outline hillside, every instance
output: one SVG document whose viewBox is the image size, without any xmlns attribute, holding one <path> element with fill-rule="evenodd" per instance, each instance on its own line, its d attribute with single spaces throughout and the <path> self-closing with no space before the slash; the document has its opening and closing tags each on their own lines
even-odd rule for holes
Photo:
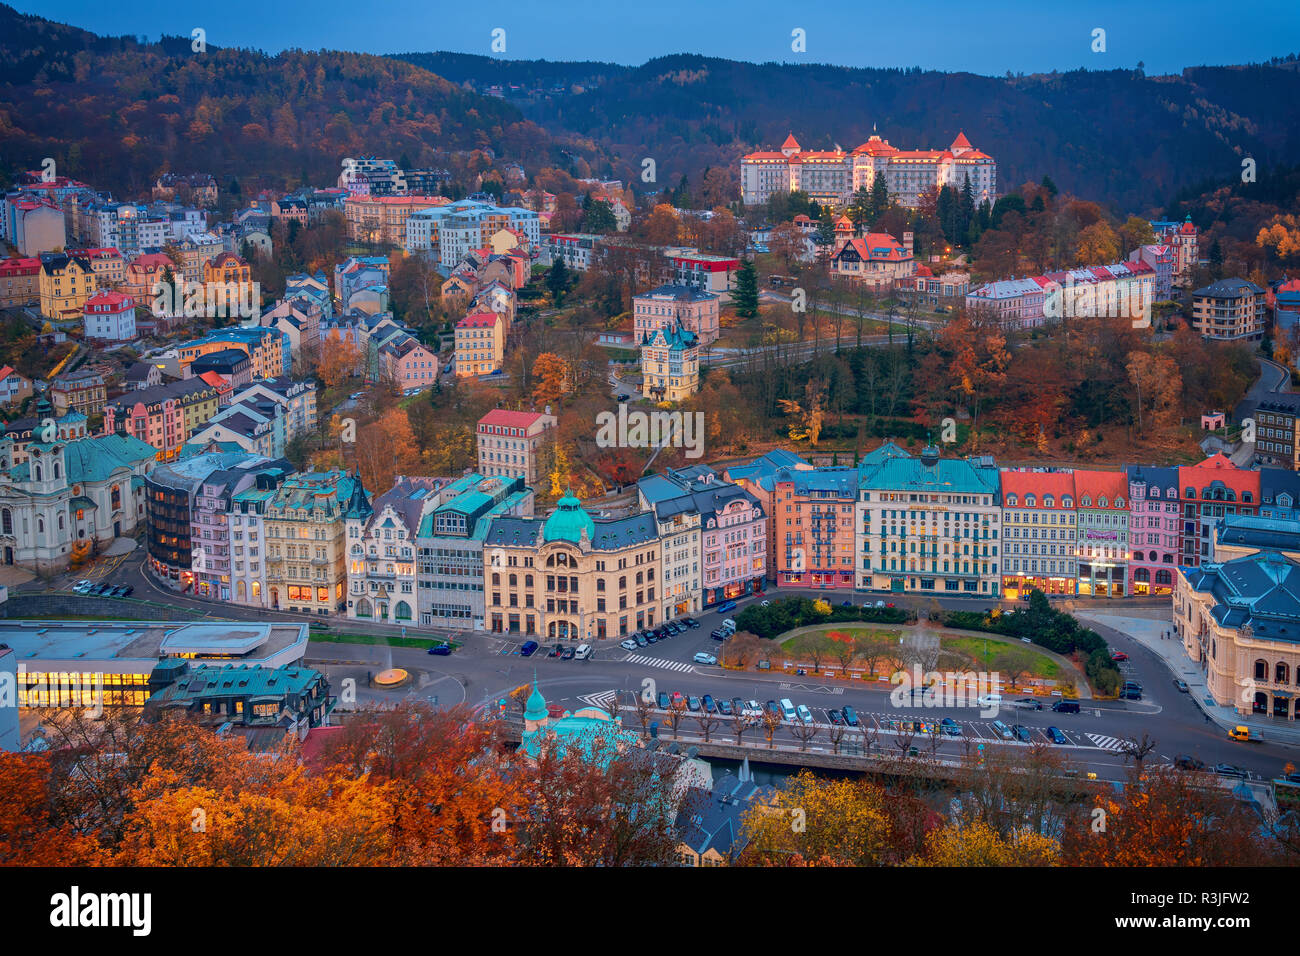
<svg viewBox="0 0 1300 956">
<path fill-rule="evenodd" d="M 639 67 L 592 63 L 562 65 L 443 53 L 401 56 L 458 83 L 468 82 L 481 89 L 490 84 L 581 84 L 584 93 L 511 98 L 526 115 L 553 132 L 592 139 L 615 159 L 613 175 L 631 179 L 646 155 L 657 159 L 660 184 L 674 185 L 684 171 L 695 183 L 706 166 L 733 168 L 740 154 L 759 147 L 775 148 L 792 129 L 804 148 L 855 147 L 875 130 L 901 148 L 945 147 L 961 129 L 975 145 L 998 158 L 1003 190 L 1048 174 L 1063 190 L 1115 205 L 1118 211 L 1156 210 L 1187 185 L 1231 174 L 1249 154 L 1261 165 L 1288 160 L 1300 144 L 1300 74 L 1290 66 L 1198 67 L 1177 76 L 1148 77 L 1137 71 L 1075 72 L 1005 78 L 915 70 L 854 69 L 823 65 L 756 64 L 685 55 L 655 59 Z"/>
<path fill-rule="evenodd" d="M 143 45 L 131 37 L 106 38 L 0 6 L 0 173 L 39 166 L 42 157 L 54 156 L 60 173 L 83 177 L 120 195 L 139 194 L 161 170 L 205 170 L 218 176 L 223 187 L 234 176 L 244 185 L 285 186 L 332 183 L 344 157 L 374 154 L 409 158 L 415 165 L 470 163 L 469 151 L 484 148 L 535 167 L 561 155 L 558 145 L 510 104 L 472 92 L 416 66 L 390 59 L 354 53 L 287 51 L 274 57 L 255 51 L 208 47 L 204 53 L 193 53 L 188 36 Z"/>
</svg>

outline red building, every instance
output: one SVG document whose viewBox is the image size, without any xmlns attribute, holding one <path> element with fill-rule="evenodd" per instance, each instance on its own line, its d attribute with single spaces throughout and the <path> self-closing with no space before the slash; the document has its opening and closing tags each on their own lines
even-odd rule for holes
<svg viewBox="0 0 1300 956">
<path fill-rule="evenodd" d="M 1259 472 L 1238 468 L 1223 454 L 1216 454 L 1198 465 L 1179 467 L 1180 523 L 1179 566 L 1196 567 L 1211 557 L 1212 526 L 1225 515 L 1258 513 L 1261 477 Z"/>
</svg>

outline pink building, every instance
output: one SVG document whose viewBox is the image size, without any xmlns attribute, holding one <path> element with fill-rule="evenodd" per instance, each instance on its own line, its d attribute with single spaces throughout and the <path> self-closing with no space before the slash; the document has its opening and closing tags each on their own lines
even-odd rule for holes
<svg viewBox="0 0 1300 956">
<path fill-rule="evenodd" d="M 494 409 L 478 421 L 477 428 L 478 471 L 485 476 L 523 477 L 527 485 L 535 485 L 539 477 L 539 454 L 546 432 L 556 426 L 557 418 L 548 412 L 542 413 Z"/>
<path fill-rule="evenodd" d="M 422 389 L 431 387 L 436 383 L 439 369 L 438 357 L 417 340 L 410 336 L 397 343 L 386 343 L 381 349 L 389 376 L 395 387 L 404 392 L 411 389 Z"/>
<path fill-rule="evenodd" d="M 965 302 L 967 310 L 991 310 L 1003 325 L 1015 328 L 1026 328 L 1041 325 L 1044 321 L 1045 284 L 1033 279 L 1025 278 L 995 281 L 972 290 L 966 296 Z"/>
<path fill-rule="evenodd" d="M 668 284 L 634 297 L 635 342 L 643 342 L 648 333 L 662 329 L 674 329 L 678 323 L 687 330 L 695 333 L 700 345 L 708 345 L 719 338 L 719 296 L 691 286 Z"/>
<path fill-rule="evenodd" d="M 1131 466 L 1126 469 L 1129 487 L 1130 521 L 1129 545 L 1131 552 L 1129 565 L 1130 595 L 1171 594 L 1176 583 L 1179 546 L 1179 470 L 1175 467 Z"/>
<path fill-rule="evenodd" d="M 762 590 L 765 581 L 767 548 L 766 517 L 757 498 L 735 485 L 712 482 L 719 486 L 713 493 L 696 494 L 696 500 L 707 507 L 701 507 L 702 564 L 703 606 L 707 607 Z"/>
</svg>

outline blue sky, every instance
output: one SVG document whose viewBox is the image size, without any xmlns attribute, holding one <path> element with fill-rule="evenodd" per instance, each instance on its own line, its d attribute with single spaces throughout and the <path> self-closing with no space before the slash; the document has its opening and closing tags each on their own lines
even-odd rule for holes
<svg viewBox="0 0 1300 956">
<path fill-rule="evenodd" d="M 375 53 L 445 50 L 489 55 L 493 29 L 505 29 L 506 57 L 513 59 L 600 60 L 637 65 L 654 56 L 685 52 L 760 62 L 771 60 L 825 62 L 848 66 L 910 67 L 991 74 L 1076 69 L 1132 68 L 1141 60 L 1149 74 L 1176 72 L 1186 66 L 1255 62 L 1300 51 L 1300 4 L 1295 0 L 1249 0 L 1235 7 L 1219 0 L 1070 2 L 1062 0 L 930 0 L 926 3 L 862 4 L 808 0 L 798 3 L 769 0 L 498 0 L 494 4 L 391 0 L 380 5 L 337 0 L 228 0 L 200 4 L 178 0 L 130 0 L 121 4 L 96 0 L 8 0 L 21 10 L 104 34 L 188 35 L 195 26 L 205 28 L 209 43 L 267 50 L 336 48 Z M 806 53 L 791 52 L 791 32 L 797 28 L 806 32 Z M 1093 30 L 1105 29 L 1106 53 L 1092 52 Z"/>
</svg>

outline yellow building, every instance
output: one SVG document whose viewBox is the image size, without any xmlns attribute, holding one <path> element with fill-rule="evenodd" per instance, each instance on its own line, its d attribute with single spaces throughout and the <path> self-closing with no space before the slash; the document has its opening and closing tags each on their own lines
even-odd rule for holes
<svg viewBox="0 0 1300 956">
<path fill-rule="evenodd" d="M 492 312 L 477 312 L 467 316 L 458 323 L 455 330 L 455 372 L 458 378 L 488 374 L 500 370 L 504 357 L 505 335 L 505 324 L 501 316 Z"/>
<path fill-rule="evenodd" d="M 673 328 L 659 328 L 646 333 L 641 343 L 642 391 L 644 396 L 654 401 L 680 402 L 699 390 L 698 337 L 678 324 Z"/>
<path fill-rule="evenodd" d="M 236 348 L 246 352 L 250 358 L 252 379 L 276 378 L 285 374 L 283 359 L 284 338 L 278 330 L 267 328 L 226 328 L 178 347 L 178 357 L 182 370 L 196 359 L 210 353 Z"/>
<path fill-rule="evenodd" d="M 97 279 L 99 290 L 116 290 L 125 280 L 126 261 L 121 253 L 114 247 L 69 250 L 69 254 L 88 262 Z"/>
<path fill-rule="evenodd" d="M 654 513 L 642 512 L 625 518 L 594 520 L 571 493 L 561 498 L 555 511 L 547 518 L 498 517 L 491 522 L 484 543 L 485 623 L 491 632 L 529 634 L 545 640 L 591 642 L 629 636 L 633 631 L 658 625 L 659 592 L 662 585 L 661 550 Z"/>
<path fill-rule="evenodd" d="M 338 470 L 298 473 L 285 481 L 266 505 L 263 517 L 267 550 L 265 590 L 271 608 L 326 615 L 338 614 L 346 605 L 347 568 L 345 558 L 346 518 L 364 518 L 373 511 L 359 478 Z"/>
<path fill-rule="evenodd" d="M 80 318 L 84 301 L 98 290 L 98 281 L 91 265 L 86 259 L 64 253 L 42 254 L 39 282 L 41 313 L 49 318 L 66 320 Z"/>
</svg>

